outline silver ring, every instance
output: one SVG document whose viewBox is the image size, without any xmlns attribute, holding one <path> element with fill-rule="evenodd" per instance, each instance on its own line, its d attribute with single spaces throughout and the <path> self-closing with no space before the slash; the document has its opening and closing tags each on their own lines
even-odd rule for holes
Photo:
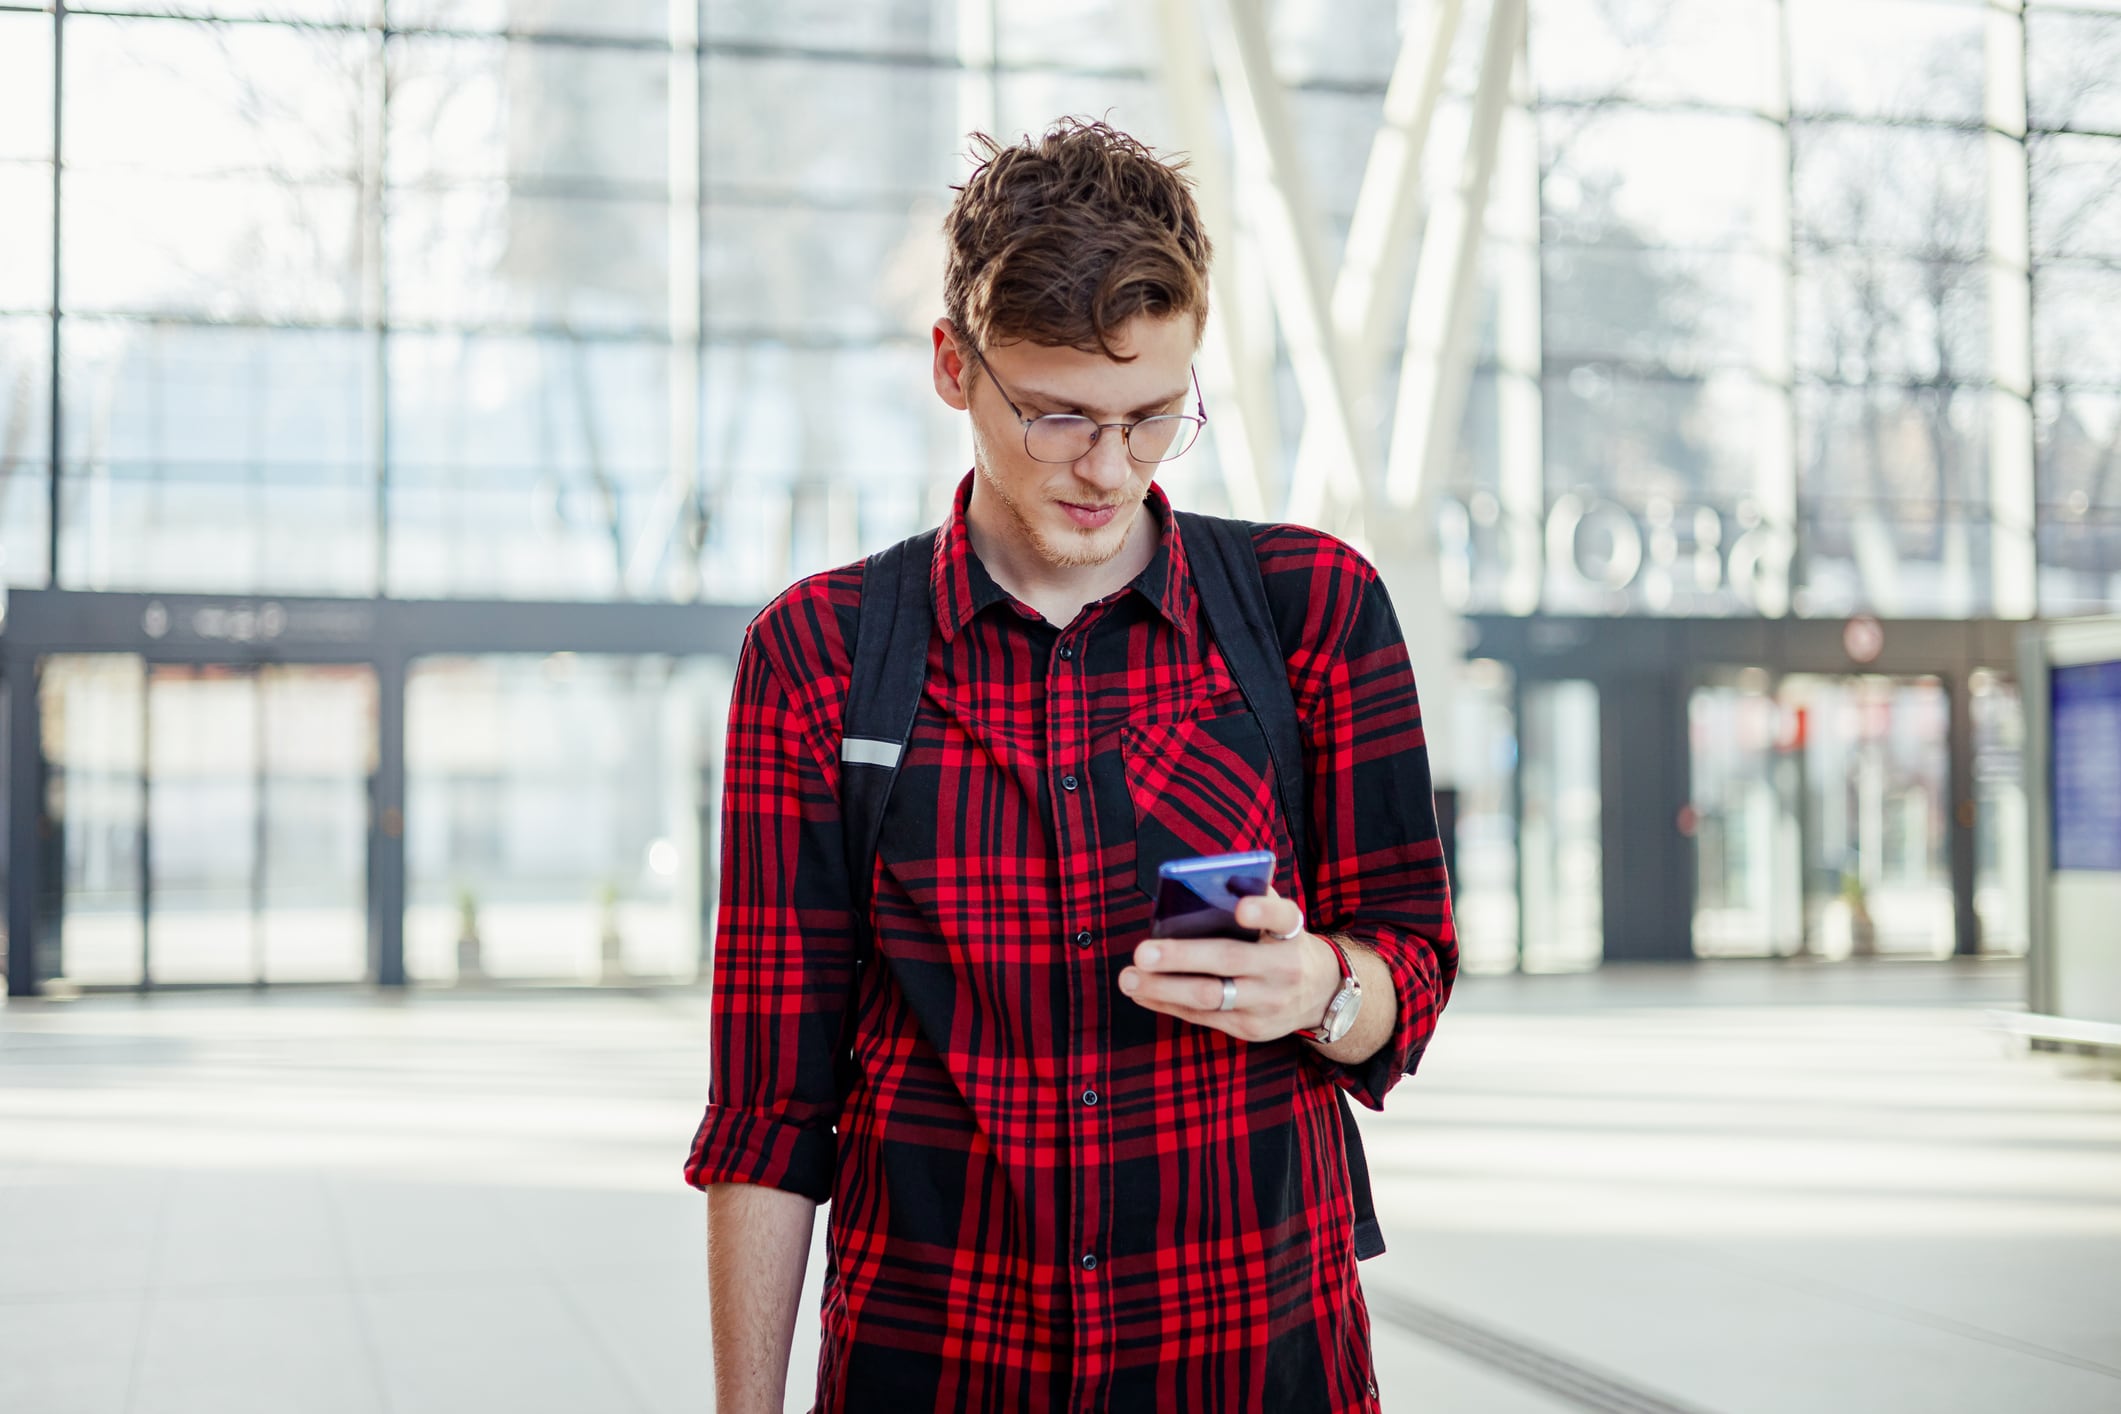
<svg viewBox="0 0 2121 1414">
<path fill-rule="evenodd" d="M 1265 931 L 1265 936 L 1272 939 L 1282 941 L 1293 941 L 1304 933 L 1306 921 L 1300 908 L 1298 922 L 1292 930 L 1286 933 L 1277 933 L 1270 931 Z"/>
<path fill-rule="evenodd" d="M 1228 1011 L 1234 1009 L 1236 998 L 1236 984 L 1233 978 L 1225 977 L 1222 980 L 1222 995 L 1218 1011 Z"/>
</svg>

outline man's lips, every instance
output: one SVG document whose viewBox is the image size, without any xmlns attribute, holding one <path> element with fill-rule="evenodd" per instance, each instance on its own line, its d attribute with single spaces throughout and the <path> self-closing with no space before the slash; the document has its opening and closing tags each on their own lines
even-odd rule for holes
<svg viewBox="0 0 2121 1414">
<path fill-rule="evenodd" d="M 1063 507 L 1078 525 L 1090 528 L 1105 525 L 1115 515 L 1121 504 L 1087 505 L 1076 503 L 1060 502 Z"/>
</svg>

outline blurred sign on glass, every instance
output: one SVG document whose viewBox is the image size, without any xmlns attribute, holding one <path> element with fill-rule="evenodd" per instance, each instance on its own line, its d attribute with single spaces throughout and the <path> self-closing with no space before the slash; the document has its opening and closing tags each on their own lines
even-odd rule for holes
<svg viewBox="0 0 2121 1414">
<path fill-rule="evenodd" d="M 2121 871 L 2121 661 L 2056 667 L 2052 671 L 2052 738 L 2054 865 L 2058 870 Z"/>
</svg>

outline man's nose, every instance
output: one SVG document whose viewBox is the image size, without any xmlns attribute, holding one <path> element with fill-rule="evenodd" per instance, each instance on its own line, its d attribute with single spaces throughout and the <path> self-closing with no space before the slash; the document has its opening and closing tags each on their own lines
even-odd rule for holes
<svg viewBox="0 0 2121 1414">
<path fill-rule="evenodd" d="M 1078 476 L 1108 493 L 1125 485 L 1132 476 L 1132 463 L 1123 431 L 1117 426 L 1102 428 L 1097 440 L 1085 455 L 1077 461 L 1074 468 Z"/>
</svg>

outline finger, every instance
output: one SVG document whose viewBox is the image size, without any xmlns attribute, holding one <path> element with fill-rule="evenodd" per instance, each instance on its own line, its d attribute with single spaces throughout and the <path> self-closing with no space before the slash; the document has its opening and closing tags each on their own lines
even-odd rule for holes
<svg viewBox="0 0 2121 1414">
<path fill-rule="evenodd" d="M 1257 1019 L 1242 1011 L 1223 1012 L 1171 1006 L 1153 1008 L 1162 1013 L 1190 1024 L 1221 1032 L 1238 1040 L 1250 1042 L 1261 1039 L 1260 1024 Z"/>
<path fill-rule="evenodd" d="M 1261 965 L 1256 944 L 1250 941 L 1216 938 L 1146 940 L 1135 949 L 1133 964 L 1145 972 L 1167 974 L 1194 974 L 1218 977 L 1253 975 Z"/>
<path fill-rule="evenodd" d="M 1122 991 L 1138 1002 L 1162 1010 L 1181 1008 L 1230 1014 L 1222 1011 L 1223 981 L 1222 977 L 1187 974 L 1181 975 L 1160 975 L 1129 968 L 1122 971 L 1119 982 Z M 1239 984 L 1232 1011 L 1245 1006 L 1246 988 Z"/>
<path fill-rule="evenodd" d="M 1279 896 L 1270 889 L 1267 894 L 1249 897 L 1238 903 L 1235 915 L 1240 926 L 1278 934 L 1287 934 L 1299 928 L 1304 921 L 1301 910 L 1294 900 Z"/>
</svg>

